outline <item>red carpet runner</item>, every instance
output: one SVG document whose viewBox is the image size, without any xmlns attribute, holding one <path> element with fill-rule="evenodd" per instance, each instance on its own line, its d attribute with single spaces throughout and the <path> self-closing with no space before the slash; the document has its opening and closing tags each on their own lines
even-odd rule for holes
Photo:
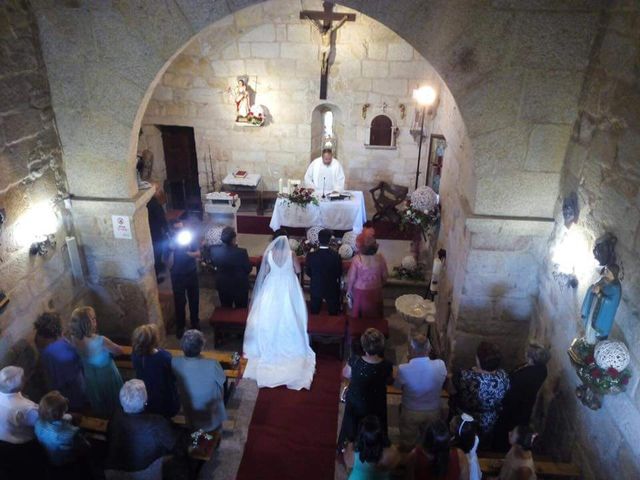
<svg viewBox="0 0 640 480">
<path fill-rule="evenodd" d="M 237 477 L 240 480 L 289 480 L 324 480 L 333 479 L 337 431 L 341 363 L 338 359 L 319 355 L 317 359 L 317 368 L 310 391 L 294 391 L 281 387 L 274 389 L 260 389 L 249 429 L 247 441 Z"/>
</svg>

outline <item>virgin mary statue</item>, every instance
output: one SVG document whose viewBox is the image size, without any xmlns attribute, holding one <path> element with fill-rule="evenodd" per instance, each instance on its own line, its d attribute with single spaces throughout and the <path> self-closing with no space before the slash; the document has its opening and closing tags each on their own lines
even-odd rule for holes
<svg viewBox="0 0 640 480">
<path fill-rule="evenodd" d="M 302 290 L 296 274 L 300 268 L 291 250 L 286 236 L 278 236 L 267 248 L 264 253 L 261 266 L 255 284 L 245 331 L 243 352 L 248 361 L 243 377 L 256 379 L 259 387 L 275 387 L 284 385 L 293 390 L 309 389 L 315 372 L 315 354 L 310 346 L 307 331 L 308 316 Z"/>
<path fill-rule="evenodd" d="M 602 278 L 589 288 L 586 294 L 582 305 L 581 316 L 585 324 L 585 336 L 588 343 L 593 345 L 601 340 L 607 339 L 612 328 L 616 312 L 621 299 L 621 285 L 619 279 L 619 266 L 614 264 L 604 268 Z"/>
</svg>

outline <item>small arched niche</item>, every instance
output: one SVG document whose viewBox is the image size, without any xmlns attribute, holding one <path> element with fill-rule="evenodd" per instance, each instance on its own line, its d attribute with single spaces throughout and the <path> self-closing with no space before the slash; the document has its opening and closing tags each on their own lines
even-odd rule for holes
<svg viewBox="0 0 640 480">
<path fill-rule="evenodd" d="M 392 120 L 387 115 L 381 114 L 374 117 L 371 122 L 370 126 L 369 145 L 372 146 L 383 146 L 390 147 L 394 145 L 394 129 Z"/>
<path fill-rule="evenodd" d="M 342 136 L 344 129 L 343 129 L 341 112 L 339 108 L 332 104 L 325 103 L 315 107 L 312 113 L 311 126 L 311 138 L 310 159 L 312 160 L 320 156 L 323 148 L 331 148 L 335 157 L 338 157 L 338 152 L 339 140 Z"/>
<path fill-rule="evenodd" d="M 384 107 L 375 114 L 367 126 L 368 132 L 366 139 L 365 148 L 368 149 L 395 150 L 399 131 L 398 125 L 394 115 L 390 114 Z"/>
</svg>

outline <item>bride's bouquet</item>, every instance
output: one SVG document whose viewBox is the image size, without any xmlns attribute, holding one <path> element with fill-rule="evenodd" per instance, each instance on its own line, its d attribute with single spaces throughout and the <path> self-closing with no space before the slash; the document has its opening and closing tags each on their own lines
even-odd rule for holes
<svg viewBox="0 0 640 480">
<path fill-rule="evenodd" d="M 298 205 L 304 207 L 311 203 L 317 206 L 319 203 L 318 199 L 313 194 L 314 190 L 309 188 L 300 187 L 296 187 L 291 193 L 287 194 L 282 194 L 281 196 L 289 205 L 293 204 Z"/>
</svg>

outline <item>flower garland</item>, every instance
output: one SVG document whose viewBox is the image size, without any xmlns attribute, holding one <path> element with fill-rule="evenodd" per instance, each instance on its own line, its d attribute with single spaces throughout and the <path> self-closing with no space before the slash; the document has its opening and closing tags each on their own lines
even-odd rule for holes
<svg viewBox="0 0 640 480">
<path fill-rule="evenodd" d="M 288 205 L 294 204 L 299 206 L 304 207 L 311 203 L 317 206 L 319 205 L 319 201 L 313 194 L 313 189 L 306 188 L 302 187 L 297 187 L 289 194 L 281 194 L 281 198 L 283 198 Z"/>
<path fill-rule="evenodd" d="M 629 368 L 619 371 L 612 367 L 605 369 L 599 367 L 596 363 L 594 352 L 595 346 L 587 343 L 584 339 L 579 339 L 571 349 L 577 358 L 572 358 L 575 362 L 576 371 L 581 380 L 595 391 L 601 394 L 619 393 L 625 390 L 628 384 L 632 374 Z"/>
</svg>

